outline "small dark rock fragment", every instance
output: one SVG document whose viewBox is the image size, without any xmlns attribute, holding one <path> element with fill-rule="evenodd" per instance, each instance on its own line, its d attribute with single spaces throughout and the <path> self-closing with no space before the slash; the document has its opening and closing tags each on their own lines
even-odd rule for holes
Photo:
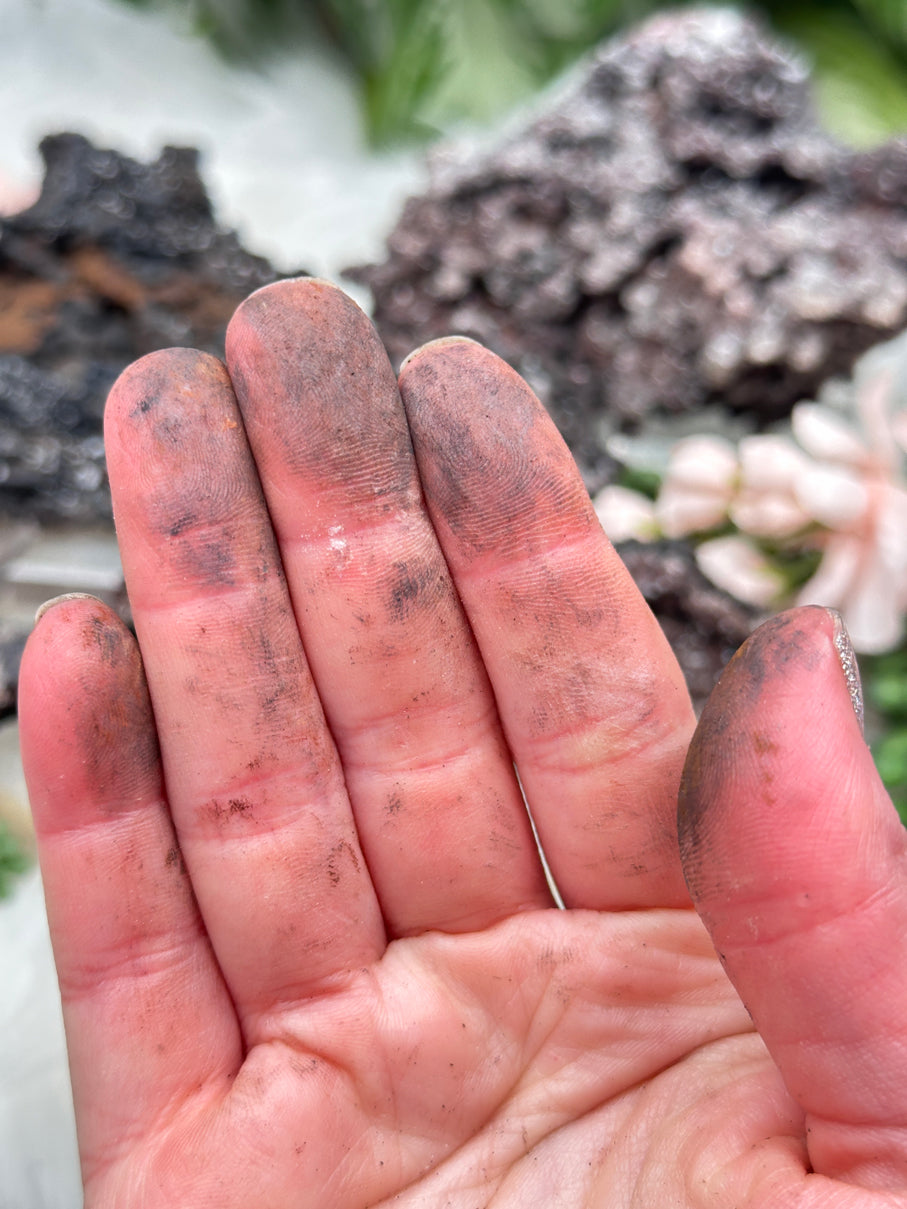
<svg viewBox="0 0 907 1209">
<path fill-rule="evenodd" d="M 16 710 L 19 667 L 27 636 L 21 633 L 0 636 L 0 718 L 13 714 Z"/>
</svg>

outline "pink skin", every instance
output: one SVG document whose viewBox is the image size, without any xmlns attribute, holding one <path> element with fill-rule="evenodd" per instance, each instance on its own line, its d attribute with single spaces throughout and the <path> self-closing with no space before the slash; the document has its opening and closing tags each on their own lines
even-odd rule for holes
<svg viewBox="0 0 907 1209">
<path fill-rule="evenodd" d="M 229 329 L 227 366 L 185 349 L 151 355 L 124 373 L 108 403 L 107 442 L 116 516 L 139 642 L 96 600 L 64 600 L 43 614 L 28 645 L 21 675 L 21 728 L 64 1008 L 88 1209 L 271 1209 L 386 1206 L 835 1207 L 907 1206 L 907 901 L 904 832 L 880 788 L 854 714 L 827 610 L 796 610 L 759 631 L 730 666 L 697 729 L 673 655 L 599 527 L 570 457 L 539 404 L 515 373 L 473 342 L 443 340 L 414 353 L 397 384 L 368 320 L 333 286 L 306 280 L 273 286 L 245 302 Z M 527 822 L 514 762 L 567 911 L 554 909 Z"/>
</svg>

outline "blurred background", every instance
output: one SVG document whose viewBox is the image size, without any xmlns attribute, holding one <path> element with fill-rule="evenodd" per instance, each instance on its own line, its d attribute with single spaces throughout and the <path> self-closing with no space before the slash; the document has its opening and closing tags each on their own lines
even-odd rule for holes
<svg viewBox="0 0 907 1209">
<path fill-rule="evenodd" d="M 128 613 L 104 492 L 94 395 L 68 349 L 48 339 L 50 314 L 93 349 L 101 310 L 141 310 L 139 351 L 152 344 L 202 341 L 183 304 L 135 266 L 146 254 L 97 222 L 120 204 L 97 194 L 100 178 L 191 198 L 193 240 L 166 254 L 209 282 L 205 303 L 228 310 L 248 286 L 302 270 L 338 279 L 348 266 L 382 262 L 406 198 L 430 189 L 429 159 L 453 142 L 459 164 L 493 146 L 574 86 L 596 46 L 666 7 L 646 0 L 36 0 L 0 0 L 0 456 L 0 630 L 4 702 L 0 739 L 0 1209 L 74 1209 L 81 1200 L 61 1022 L 17 745 L 14 698 L 17 655 L 39 601 L 66 589 L 96 592 Z M 695 417 L 639 446 L 608 436 L 608 484 L 632 495 L 602 495 L 600 514 L 631 542 L 641 577 L 654 575 L 662 601 L 686 594 L 675 622 L 686 621 L 693 595 L 721 632 L 720 654 L 755 618 L 813 582 L 820 561 L 853 537 L 856 512 L 833 515 L 788 482 L 779 488 L 794 519 L 765 521 L 765 492 L 748 512 L 733 491 L 756 490 L 755 453 L 732 424 L 696 454 L 675 442 L 698 437 Z M 746 6 L 811 74 L 819 122 L 849 154 L 867 154 L 907 130 L 907 0 L 779 0 Z M 907 592 L 894 602 L 889 636 L 865 648 L 876 758 L 901 805 L 907 798 L 907 658 L 902 639 Z M 816 432 L 856 432 L 860 386 L 880 373 L 907 377 L 907 355 L 900 347 L 821 398 L 826 412 L 799 411 L 800 422 L 766 435 L 797 446 L 791 474 L 828 487 Z M 899 394 L 892 400 L 898 455 L 870 469 L 890 495 L 892 517 L 906 518 Z M 91 177 L 91 228 L 65 229 L 59 204 L 80 205 L 79 182 Z M 91 373 L 110 374 L 129 353 L 123 330 L 97 354 Z M 845 487 L 864 491 L 868 464 L 851 462 Z M 344 283 L 367 308 L 374 304 L 366 277 Z M 879 342 L 898 334 L 901 310 L 878 322 Z M 709 501 L 688 492 L 691 479 L 712 475 Z M 91 142 L 55 142 L 40 155 L 42 139 L 71 131 Z M 200 159 L 161 156 L 166 145 L 198 149 Z M 52 164 L 58 191 L 34 208 Z M 907 555 L 898 549 L 888 583 L 899 583 Z M 72 254 L 82 246 L 78 291 L 71 289 Z M 724 562 L 714 542 L 745 539 Z M 34 267 L 49 255 L 66 257 L 66 281 L 59 266 Z M 168 224 L 155 218 L 146 224 L 159 235 Z M 904 208 L 899 183 L 890 204 Z"/>
<path fill-rule="evenodd" d="M 418 0 L 127 0 L 135 10 L 164 12 L 174 25 L 210 41 L 233 63 L 265 65 L 276 53 L 293 55 L 319 41 L 353 81 L 367 139 L 374 147 L 435 138 L 456 123 L 490 123 L 529 98 L 605 38 L 666 6 L 654 0 L 463 0 L 462 4 Z M 907 105 L 907 18 L 902 0 L 772 0 L 742 6 L 763 18 L 810 57 L 823 112 L 831 128 L 856 143 L 873 142 L 903 129 Z"/>
</svg>

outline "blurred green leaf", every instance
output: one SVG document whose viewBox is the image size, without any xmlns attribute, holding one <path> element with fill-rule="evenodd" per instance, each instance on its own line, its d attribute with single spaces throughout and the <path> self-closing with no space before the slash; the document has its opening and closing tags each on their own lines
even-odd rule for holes
<svg viewBox="0 0 907 1209">
<path fill-rule="evenodd" d="M 436 132 L 425 114 L 426 101 L 436 91 L 448 70 L 442 29 L 437 15 L 426 4 L 399 4 L 394 25 L 375 32 L 375 41 L 360 52 L 368 61 L 363 70 L 364 100 L 369 133 L 372 141 L 379 145 L 401 138 L 425 138 Z"/>
<path fill-rule="evenodd" d="M 637 467 L 625 466 L 620 470 L 617 479 L 618 485 L 639 492 L 652 500 L 656 500 L 661 484 L 661 475 L 656 472 Z"/>
<path fill-rule="evenodd" d="M 902 647 L 894 651 L 861 659 L 861 669 L 864 680 L 864 694 L 867 704 L 887 718 L 907 720 L 907 648 Z"/>
<path fill-rule="evenodd" d="M 776 26 L 800 45 L 812 62 L 819 110 L 828 128 L 839 137 L 859 147 L 876 144 L 907 128 L 907 65 L 897 46 L 874 33 L 851 4 L 835 4 L 775 4 L 770 6 Z"/>
<path fill-rule="evenodd" d="M 907 644 L 895 650 L 881 655 L 860 658 L 860 665 L 867 712 L 867 737 L 871 739 L 872 754 L 881 778 L 903 820 L 907 824 Z"/>
<path fill-rule="evenodd" d="M 31 861 L 21 843 L 10 831 L 4 821 L 0 820 L 0 898 L 6 897 L 11 891 L 15 878 L 29 868 Z"/>
<path fill-rule="evenodd" d="M 877 769 L 903 821 L 907 824 L 907 729 L 898 729 L 887 734 L 873 745 L 873 755 Z"/>
<path fill-rule="evenodd" d="M 867 696 L 870 703 L 875 709 L 891 720 L 907 721 L 907 676 L 888 675 L 884 676 L 879 675 L 871 678 L 867 687 Z"/>
<path fill-rule="evenodd" d="M 426 99 L 426 112 L 432 125 L 439 127 L 463 119 L 485 123 L 532 94 L 539 84 L 541 75 L 534 61 L 534 43 L 527 29 L 516 26 L 506 8 L 493 0 L 462 0 L 444 5 L 443 42 L 444 72 L 433 92 Z"/>
<path fill-rule="evenodd" d="M 361 79 L 364 116 L 374 142 L 427 136 L 458 121 L 483 122 L 504 113 L 616 30 L 669 6 L 652 0 L 122 0 L 138 9 L 167 8 L 233 58 L 251 59 L 273 49 L 286 50 L 322 31 Z M 903 0 L 764 0 L 755 7 L 808 54 L 815 65 L 817 94 L 826 122 L 840 137 L 864 146 L 907 128 L 907 3 Z"/>
<path fill-rule="evenodd" d="M 780 573 L 783 579 L 785 596 L 791 598 L 817 571 L 822 559 L 822 552 L 817 549 L 793 548 L 763 540 L 759 543 L 760 547 Z"/>
<path fill-rule="evenodd" d="M 907 47 L 907 8 L 903 0 L 853 0 L 854 6 L 861 14 L 870 28 L 874 28 L 885 40 Z"/>
</svg>

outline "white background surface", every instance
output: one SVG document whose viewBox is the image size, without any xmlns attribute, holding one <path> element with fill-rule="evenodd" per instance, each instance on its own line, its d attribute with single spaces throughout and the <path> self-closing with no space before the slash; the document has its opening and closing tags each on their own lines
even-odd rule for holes
<svg viewBox="0 0 907 1209">
<path fill-rule="evenodd" d="M 45 133 L 72 127 L 101 143 L 143 158 L 156 155 L 165 141 L 197 145 L 204 154 L 203 173 L 223 224 L 238 227 L 248 249 L 268 256 L 282 268 L 303 267 L 327 275 L 378 250 L 381 235 L 393 222 L 403 198 L 420 180 L 420 158 L 411 154 L 375 157 L 364 148 L 354 90 L 340 64 L 326 56 L 323 47 L 269 66 L 267 74 L 228 68 L 202 41 L 180 34 L 175 23 L 110 0 L 0 0 L 0 175 L 37 184 L 41 173 L 35 146 Z"/>
<path fill-rule="evenodd" d="M 353 87 L 340 66 L 315 47 L 301 57 L 272 65 L 266 74 L 228 68 L 209 48 L 155 14 L 145 14 L 108 0 L 0 0 L 0 190 L 39 185 L 41 168 L 36 146 L 42 135 L 70 128 L 131 155 L 149 159 L 167 142 L 198 146 L 203 152 L 202 172 L 222 224 L 237 227 L 248 249 L 268 256 L 281 269 L 301 268 L 334 278 L 342 267 L 377 256 L 406 194 L 419 188 L 424 178 L 420 155 L 375 156 L 364 148 Z M 0 1209 L 77 1209 L 81 1196 L 62 1027 L 39 881 L 36 873 L 22 882 L 14 898 L 0 905 Z M 0 732 L 0 793 L 22 797 L 12 731 Z"/>
</svg>

